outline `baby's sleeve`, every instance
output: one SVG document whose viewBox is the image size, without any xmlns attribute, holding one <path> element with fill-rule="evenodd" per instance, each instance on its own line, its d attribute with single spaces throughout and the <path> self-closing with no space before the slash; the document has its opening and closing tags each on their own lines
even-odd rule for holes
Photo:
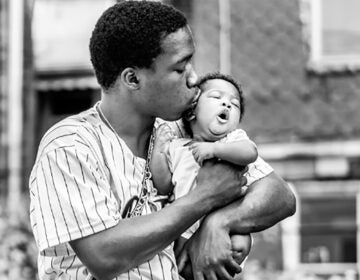
<svg viewBox="0 0 360 280">
<path fill-rule="evenodd" d="M 256 144 L 250 139 L 245 131 L 241 129 L 237 129 L 231 132 L 225 137 L 218 142 L 230 142 L 241 141 L 245 140 L 249 141 L 254 145 L 256 146 Z"/>
<path fill-rule="evenodd" d="M 247 178 L 247 185 L 251 185 L 254 182 L 260 179 L 265 177 L 274 171 L 272 167 L 259 156 L 258 156 L 255 162 L 252 163 L 248 165 L 248 172 L 245 173 L 245 177 Z M 228 142 L 240 141 L 245 140 L 249 141 L 255 145 L 256 147 L 256 144 L 250 139 L 245 131 L 241 129 L 236 129 L 230 133 L 223 139 L 221 140 Z"/>
</svg>

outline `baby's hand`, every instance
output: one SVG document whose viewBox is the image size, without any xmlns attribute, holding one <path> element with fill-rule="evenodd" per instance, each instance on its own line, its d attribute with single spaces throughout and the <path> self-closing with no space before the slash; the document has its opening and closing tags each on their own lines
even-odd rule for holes
<svg viewBox="0 0 360 280">
<path fill-rule="evenodd" d="M 204 160 L 213 158 L 214 156 L 214 143 L 210 142 L 192 142 L 189 146 L 190 150 L 191 150 L 194 157 L 200 166 L 202 165 Z"/>
<path fill-rule="evenodd" d="M 156 130 L 154 148 L 154 152 L 152 153 L 158 152 L 163 153 L 167 153 L 168 147 L 169 142 L 171 142 L 171 140 L 175 138 L 175 136 L 171 128 L 165 123 L 162 123 Z"/>
</svg>

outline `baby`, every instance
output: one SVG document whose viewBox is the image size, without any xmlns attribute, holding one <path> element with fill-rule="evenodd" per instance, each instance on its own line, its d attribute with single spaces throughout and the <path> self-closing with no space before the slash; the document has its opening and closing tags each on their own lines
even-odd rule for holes
<svg viewBox="0 0 360 280">
<path fill-rule="evenodd" d="M 244 102 L 243 93 L 237 82 L 230 76 L 218 73 L 210 73 L 199 79 L 199 87 L 201 91 L 196 107 L 183 115 L 183 128 L 179 133 L 185 133 L 188 137 L 173 138 L 173 130 L 170 126 L 175 124 L 163 124 L 158 127 L 150 168 L 153 176 L 153 181 L 160 195 L 173 194 L 175 199 L 185 195 L 196 186 L 196 178 L 199 169 L 205 160 L 214 158 L 220 160 L 224 160 L 240 166 L 249 166 L 249 170 L 245 175 L 249 184 L 271 173 L 273 169 L 258 156 L 256 145 L 248 137 L 244 130 L 240 129 L 239 125 L 244 113 Z M 183 233 L 177 244 L 177 249 L 181 248 L 186 240 L 190 238 L 200 225 L 200 220 Z M 251 239 L 249 234 L 247 252 L 242 252 L 245 257 L 249 253 L 251 245 Z M 232 248 L 235 253 L 236 248 Z"/>
</svg>

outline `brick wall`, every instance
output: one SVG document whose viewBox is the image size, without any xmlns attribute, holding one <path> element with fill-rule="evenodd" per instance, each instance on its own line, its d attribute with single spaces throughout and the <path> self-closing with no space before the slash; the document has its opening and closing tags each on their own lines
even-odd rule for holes
<svg viewBox="0 0 360 280">
<path fill-rule="evenodd" d="M 249 1 L 245 0 L 231 0 L 231 48 L 232 74 L 243 83 L 246 99 L 246 111 L 243 125 L 253 139 L 259 142 L 286 142 L 332 140 L 346 140 L 360 137 L 360 109 L 360 72 L 347 72 L 336 74 L 332 73 L 320 75 L 308 72 L 306 66 L 308 55 L 306 45 L 302 37 L 302 24 L 299 17 L 300 13 L 298 0 L 270 0 L 266 1 L 258 0 Z M 199 73 L 218 70 L 219 66 L 219 37 L 218 0 L 199 0 L 192 2 L 192 10 L 191 23 L 197 44 L 197 50 L 195 64 Z"/>
</svg>

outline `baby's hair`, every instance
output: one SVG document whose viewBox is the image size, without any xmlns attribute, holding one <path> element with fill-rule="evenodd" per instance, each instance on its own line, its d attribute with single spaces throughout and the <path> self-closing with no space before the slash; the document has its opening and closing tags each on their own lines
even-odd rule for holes
<svg viewBox="0 0 360 280">
<path fill-rule="evenodd" d="M 245 106 L 244 102 L 245 102 L 242 89 L 241 86 L 232 76 L 220 73 L 221 72 L 210 72 L 199 78 L 198 84 L 197 84 L 200 89 L 207 81 L 216 79 L 220 79 L 228 82 L 232 84 L 237 90 L 239 95 L 240 107 L 240 122 L 242 119 L 244 114 Z M 190 122 L 186 119 L 186 115 L 190 114 L 193 112 L 194 108 L 190 109 L 184 113 L 183 118 L 184 130 L 185 128 L 186 133 L 190 135 L 190 137 L 194 137 L 191 129 Z"/>
</svg>

